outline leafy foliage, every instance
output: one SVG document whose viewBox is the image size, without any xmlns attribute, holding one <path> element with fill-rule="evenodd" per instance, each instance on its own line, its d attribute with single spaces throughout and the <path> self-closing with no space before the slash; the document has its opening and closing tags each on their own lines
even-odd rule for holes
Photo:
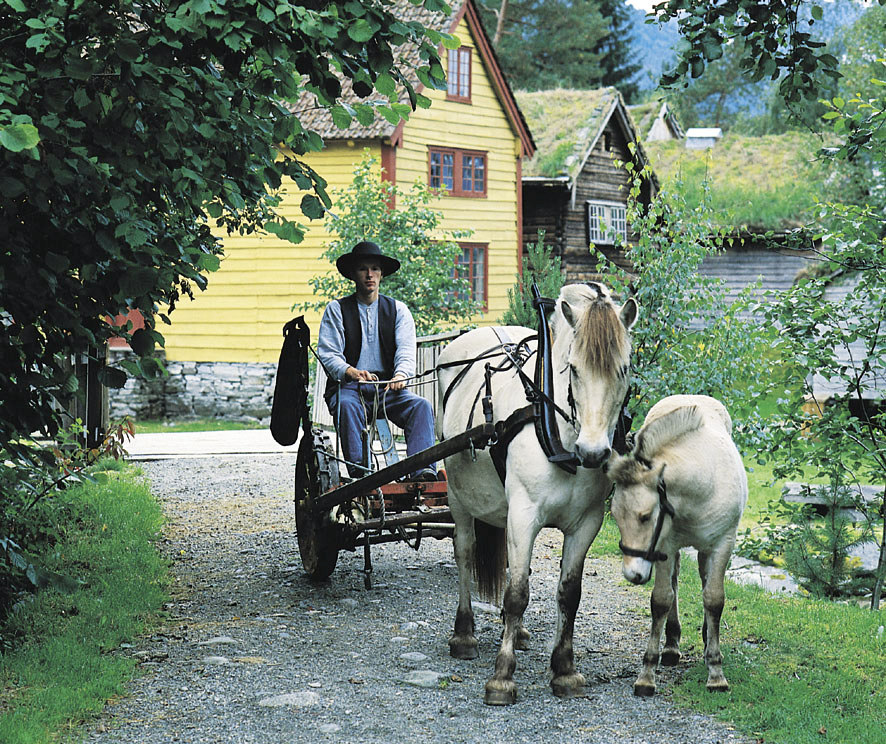
<svg viewBox="0 0 886 744">
<path fill-rule="evenodd" d="M 514 287 L 508 289 L 508 308 L 503 315 L 500 322 L 504 325 L 514 325 L 538 329 L 538 314 L 532 303 L 533 296 L 531 289 L 533 283 L 537 284 L 541 297 L 554 298 L 558 297 L 565 280 L 561 267 L 561 258 L 553 254 L 553 247 L 546 246 L 544 240 L 545 234 L 544 230 L 539 230 L 536 242 L 528 244 L 526 254 L 523 258 L 522 273 Z"/>
<path fill-rule="evenodd" d="M 785 396 L 780 402 L 777 420 L 770 429 L 775 476 L 794 475 L 824 478 L 838 494 L 846 483 L 873 482 L 886 488 L 886 347 L 884 283 L 886 279 L 886 223 L 881 209 L 863 204 L 823 203 L 809 232 L 797 232 L 797 247 L 808 250 L 818 239 L 825 269 L 797 283 L 787 296 L 767 311 L 767 322 L 780 330 L 776 350 L 787 363 L 782 371 Z M 677 18 L 686 43 L 679 64 L 667 81 L 670 85 L 702 74 L 707 64 L 721 56 L 724 44 L 740 35 L 746 44 L 741 66 L 754 80 L 782 75 L 778 92 L 788 105 L 816 98 L 839 76 L 837 57 L 821 51 L 822 44 L 800 29 L 801 12 L 808 9 L 810 26 L 822 19 L 823 9 L 815 3 L 773 2 L 764 6 L 750 0 L 732 0 L 716 5 L 689 0 L 674 0 L 656 7 L 660 18 Z M 873 77 L 863 96 L 825 98 L 826 116 L 841 143 L 822 152 L 839 165 L 864 158 L 873 171 L 886 167 L 886 82 Z M 886 500 L 882 497 L 868 510 L 868 527 L 879 529 L 880 558 L 871 599 L 872 610 L 878 608 L 886 574 Z M 817 390 L 832 389 L 830 401 L 813 398 L 811 407 L 803 406 Z M 838 277 L 846 284 L 840 292 L 827 285 Z M 839 542 L 837 531 L 832 529 L 832 544 Z"/>
<path fill-rule="evenodd" d="M 442 87 L 444 75 L 435 46 L 450 38 L 397 18 L 392 0 L 332 1 L 186 0 L 102 3 L 61 0 L 10 0 L 0 5 L 0 240 L 0 344 L 5 349 L 0 364 L 0 447 L 14 447 L 19 435 L 38 430 L 53 435 L 60 426 L 52 401 L 75 394 L 77 386 L 61 357 L 72 352 L 88 353 L 113 334 L 125 335 L 141 358 L 127 367 L 128 373 L 159 373 L 150 351 L 164 340 L 157 328 L 180 299 L 206 287 L 208 273 L 218 268 L 221 249 L 217 231 L 246 234 L 265 229 L 297 242 L 303 230 L 275 212 L 278 188 L 286 177 L 306 191 L 301 208 L 308 217 L 320 217 L 329 203 L 324 180 L 297 158 L 323 144 L 286 106 L 306 88 L 316 92 L 322 105 L 335 105 L 348 78 L 358 96 L 378 95 L 377 111 L 398 120 L 410 110 L 399 102 L 398 88 L 412 106 L 430 104 L 416 86 Z M 143 330 L 113 329 L 106 321 L 130 308 L 141 310 L 147 323 Z M 121 387 L 127 375 L 110 367 L 102 373 L 103 383 Z M 420 0 L 428 10 L 449 10 L 442 0 Z M 295 157 L 280 157 L 282 143 Z"/>
<path fill-rule="evenodd" d="M 402 266 L 396 273 L 383 279 L 381 291 L 405 303 L 413 314 L 418 335 L 433 333 L 466 321 L 479 309 L 478 303 L 471 299 L 471 289 L 467 279 L 454 275 L 457 257 L 463 252 L 456 240 L 471 235 L 469 230 L 448 231 L 440 228 L 441 214 L 430 206 L 437 195 L 421 182 L 414 182 L 407 193 L 379 176 L 377 163 L 367 152 L 354 169 L 354 178 L 350 186 L 336 194 L 336 200 L 325 226 L 338 237 L 328 243 L 321 257 L 332 263 L 363 239 L 378 243 L 384 253 L 398 259 Z M 302 305 L 301 309 L 323 310 L 329 301 L 354 293 L 354 283 L 334 271 L 309 279 L 315 295 L 322 299 Z"/>
<path fill-rule="evenodd" d="M 728 303 L 722 282 L 699 274 L 702 261 L 728 244 L 721 228 L 716 225 L 713 212 L 704 200 L 693 208 L 677 193 L 665 193 L 646 207 L 639 199 L 641 184 L 650 175 L 629 163 L 624 166 L 633 177 L 628 202 L 628 220 L 637 235 L 637 244 L 622 246 L 632 266 L 632 275 L 601 259 L 598 268 L 608 285 L 624 297 L 632 293 L 639 303 L 643 323 L 637 323 L 632 332 L 634 347 L 632 374 L 637 394 L 629 406 L 635 418 L 643 415 L 660 398 L 674 393 L 711 395 L 723 401 L 735 419 L 740 439 L 749 444 L 760 429 L 751 412 L 763 389 L 755 382 L 764 379 L 765 356 L 760 351 L 768 342 L 766 331 L 747 317 L 751 287 L 734 302 Z"/>
</svg>

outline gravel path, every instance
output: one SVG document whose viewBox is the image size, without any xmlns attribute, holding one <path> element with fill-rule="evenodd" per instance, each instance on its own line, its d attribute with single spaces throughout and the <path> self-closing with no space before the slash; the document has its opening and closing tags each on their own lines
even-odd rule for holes
<svg viewBox="0 0 886 744">
<path fill-rule="evenodd" d="M 292 512 L 293 454 L 162 460 L 142 464 L 168 515 L 163 548 L 172 560 L 173 587 L 167 623 L 155 634 L 122 651 L 140 658 L 143 675 L 132 684 L 130 697 L 110 703 L 102 719 L 87 731 L 87 742 L 280 744 L 292 742 L 558 742 L 706 744 L 749 741 L 715 720 L 674 707 L 668 700 L 669 685 L 689 666 L 702 663 L 696 631 L 686 628 L 686 660 L 674 670 L 662 670 L 660 694 L 651 700 L 633 697 L 632 688 L 647 630 L 648 593 L 623 586 L 616 560 L 588 559 L 576 633 L 576 663 L 589 682 L 586 697 L 561 702 L 551 694 L 546 670 L 555 624 L 554 597 L 558 567 L 559 532 L 546 529 L 538 539 L 533 560 L 532 595 L 525 622 L 532 635 L 532 650 L 518 653 L 518 704 L 496 709 L 483 705 L 483 686 L 493 667 L 501 625 L 496 608 L 480 605 L 477 615 L 481 657 L 473 661 L 457 661 L 447 654 L 456 601 L 456 573 L 450 541 L 424 540 L 418 553 L 399 543 L 373 547 L 374 588 L 363 587 L 362 553 L 342 553 L 330 583 L 315 586 L 304 578 L 299 561 Z"/>
</svg>

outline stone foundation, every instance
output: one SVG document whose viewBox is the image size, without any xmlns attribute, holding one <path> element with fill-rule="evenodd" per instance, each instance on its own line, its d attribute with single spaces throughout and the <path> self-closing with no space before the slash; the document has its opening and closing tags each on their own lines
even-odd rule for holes
<svg viewBox="0 0 886 744">
<path fill-rule="evenodd" d="M 230 420 L 257 421 L 263 424 L 269 424 L 277 364 L 269 363 L 198 362 L 167 362 L 161 352 L 160 357 L 169 375 L 151 380 L 129 379 L 123 388 L 109 390 L 109 409 L 112 422 L 127 415 L 137 419 L 223 418 Z M 133 355 L 131 351 L 112 349 L 109 353 L 109 364 L 117 367 L 122 359 Z"/>
</svg>

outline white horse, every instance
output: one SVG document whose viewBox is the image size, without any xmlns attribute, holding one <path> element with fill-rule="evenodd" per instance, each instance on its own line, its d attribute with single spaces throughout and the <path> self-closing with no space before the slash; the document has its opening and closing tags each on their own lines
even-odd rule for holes
<svg viewBox="0 0 886 744">
<path fill-rule="evenodd" d="M 642 670 L 634 685 L 634 694 L 647 697 L 655 694 L 655 669 L 658 664 L 676 665 L 680 658 L 679 645 L 681 630 L 678 614 L 677 591 L 681 547 L 696 547 L 703 590 L 704 622 L 702 631 L 708 672 L 707 690 L 728 691 L 728 683 L 723 674 L 719 637 L 720 620 L 724 604 L 724 577 L 735 543 L 737 528 L 747 500 L 747 482 L 743 462 L 731 437 L 732 421 L 724 405 L 710 396 L 667 396 L 651 408 L 628 456 L 613 458 L 606 469 L 615 483 L 611 511 L 620 530 L 624 577 L 637 585 L 649 581 L 654 563 L 658 563 L 651 599 L 652 623 Z M 661 631 L 666 618 L 665 647 L 659 658 Z"/>
<path fill-rule="evenodd" d="M 547 460 L 532 425 L 523 426 L 507 450 L 504 486 L 487 451 L 459 453 L 446 459 L 449 503 L 455 524 L 454 547 L 459 576 L 459 602 L 449 651 L 454 658 L 467 659 L 478 656 L 471 602 L 471 566 L 477 573 L 480 597 L 498 602 L 505 575 L 505 545 L 509 577 L 503 600 L 504 629 L 493 676 L 486 685 L 485 703 L 505 706 L 516 701 L 514 648 L 524 648 L 529 636 L 521 623 L 529 598 L 530 559 L 534 542 L 542 527 L 558 527 L 564 535 L 558 597 L 558 627 L 551 662 L 553 693 L 564 698 L 582 693 L 585 679 L 575 670 L 572 640 L 585 556 L 600 527 L 610 483 L 601 467 L 610 456 L 613 431 L 629 384 L 630 330 L 637 317 L 637 303 L 631 298 L 619 309 L 601 284 L 564 286 L 556 303 L 551 322 L 553 374 L 553 398 L 559 410 L 556 421 L 563 447 L 577 456 L 577 473 L 570 474 Z M 454 340 L 438 359 L 439 387 L 444 406 L 436 424 L 440 438 L 452 437 L 482 420 L 479 400 L 484 390 L 484 363 L 505 360 L 500 347 L 502 336 L 515 342 L 534 336 L 526 327 L 478 328 Z M 494 420 L 501 421 L 528 403 L 523 385 L 513 368 L 491 376 Z M 457 362 L 483 358 L 468 367 Z M 534 358 L 526 365 L 531 379 Z"/>
</svg>

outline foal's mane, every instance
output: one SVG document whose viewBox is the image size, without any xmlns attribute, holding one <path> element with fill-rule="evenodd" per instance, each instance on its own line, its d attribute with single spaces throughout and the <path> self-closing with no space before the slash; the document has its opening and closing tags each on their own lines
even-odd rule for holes
<svg viewBox="0 0 886 744">
<path fill-rule="evenodd" d="M 626 486 L 643 482 L 652 476 L 652 461 L 665 446 L 682 435 L 698 429 L 702 424 L 702 415 L 697 406 L 693 405 L 675 409 L 643 426 L 636 436 L 633 450 L 624 457 L 615 456 L 606 473 L 614 482 Z"/>
<path fill-rule="evenodd" d="M 594 370 L 611 378 L 615 378 L 623 373 L 629 360 L 630 347 L 628 334 L 616 311 L 616 307 L 606 295 L 598 294 L 588 304 L 585 311 L 578 318 L 575 328 L 575 351 L 580 357 L 585 358 Z"/>
<path fill-rule="evenodd" d="M 645 425 L 637 434 L 632 454 L 639 460 L 651 461 L 662 448 L 678 437 L 689 432 L 697 430 L 702 424 L 702 416 L 697 406 L 691 405 L 675 409 Z"/>
</svg>

